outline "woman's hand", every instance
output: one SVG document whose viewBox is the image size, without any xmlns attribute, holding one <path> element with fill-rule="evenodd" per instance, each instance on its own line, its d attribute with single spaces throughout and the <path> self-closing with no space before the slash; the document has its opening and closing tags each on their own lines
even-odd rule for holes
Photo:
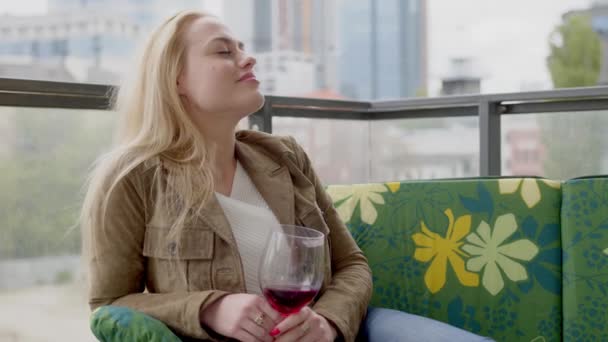
<svg viewBox="0 0 608 342">
<path fill-rule="evenodd" d="M 316 313 L 308 307 L 304 307 L 300 312 L 289 316 L 279 323 L 271 333 L 276 338 L 275 342 L 281 342 L 296 341 L 309 342 L 313 341 L 330 342 L 334 341 L 337 335 L 336 331 L 330 323 L 322 316 Z"/>
<path fill-rule="evenodd" d="M 224 297 L 213 303 L 200 312 L 200 319 L 202 324 L 212 329 L 219 334 L 245 342 L 256 341 L 273 341 L 273 337 L 269 336 L 269 332 L 283 319 L 279 313 L 275 310 L 261 297 L 249 294 L 232 294 Z"/>
</svg>

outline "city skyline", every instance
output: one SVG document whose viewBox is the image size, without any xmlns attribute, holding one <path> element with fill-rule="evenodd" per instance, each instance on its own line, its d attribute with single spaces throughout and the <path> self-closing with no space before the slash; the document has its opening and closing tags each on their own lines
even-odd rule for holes
<svg viewBox="0 0 608 342">
<path fill-rule="evenodd" d="M 507 2 L 496 0 L 479 1 L 475 0 L 464 0 L 457 2 L 445 0 L 428 0 L 428 7 L 428 89 L 428 94 L 433 97 L 439 94 L 441 80 L 449 71 L 449 62 L 452 57 L 471 57 L 482 78 L 481 93 L 509 92 L 553 88 L 545 60 L 549 52 L 548 37 L 553 30 L 561 21 L 562 15 L 571 10 L 583 9 L 591 5 L 592 0 L 537 0 L 533 2 L 518 0 Z M 24 0 L 19 2 L 7 2 L 0 4 L 0 14 L 5 13 L 21 15 L 43 14 L 46 10 L 46 0 Z M 201 0 L 201 7 L 222 17 L 221 0 Z"/>
</svg>

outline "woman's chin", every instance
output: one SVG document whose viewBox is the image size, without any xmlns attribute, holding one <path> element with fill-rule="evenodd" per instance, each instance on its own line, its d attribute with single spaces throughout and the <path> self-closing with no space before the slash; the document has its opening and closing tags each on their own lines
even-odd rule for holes
<svg viewBox="0 0 608 342">
<path fill-rule="evenodd" d="M 259 91 L 256 91 L 254 95 L 253 93 L 249 101 L 246 101 L 249 103 L 247 112 L 252 113 L 256 112 L 257 111 L 262 108 L 265 102 L 265 98 L 263 94 Z"/>
<path fill-rule="evenodd" d="M 248 94 L 246 98 L 241 97 L 240 99 L 232 103 L 232 107 L 230 111 L 235 113 L 239 113 L 240 119 L 256 112 L 263 107 L 265 102 L 265 98 L 263 94 L 259 92 L 254 92 L 256 93 Z"/>
</svg>

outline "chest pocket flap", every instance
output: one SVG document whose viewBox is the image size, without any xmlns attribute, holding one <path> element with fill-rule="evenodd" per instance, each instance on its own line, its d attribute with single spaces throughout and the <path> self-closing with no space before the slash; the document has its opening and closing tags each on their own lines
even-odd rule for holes
<svg viewBox="0 0 608 342">
<path fill-rule="evenodd" d="M 212 259 L 214 251 L 214 232 L 210 230 L 206 230 L 193 228 L 185 228 L 182 232 L 180 238 L 169 236 L 169 229 L 152 226 L 148 226 L 146 230 L 143 249 L 143 255 L 147 257 L 166 259 L 191 260 L 204 259 Z"/>
</svg>

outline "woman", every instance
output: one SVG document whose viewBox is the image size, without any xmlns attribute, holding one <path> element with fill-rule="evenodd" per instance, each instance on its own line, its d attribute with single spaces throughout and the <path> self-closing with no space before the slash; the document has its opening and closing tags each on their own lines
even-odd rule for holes
<svg viewBox="0 0 608 342">
<path fill-rule="evenodd" d="M 371 274 L 365 258 L 340 220 L 303 150 L 293 140 L 250 131 L 234 132 L 238 121 L 262 107 L 264 100 L 253 71 L 256 61 L 215 17 L 195 12 L 183 12 L 164 22 L 150 38 L 131 85 L 121 87 L 115 106 L 122 119 L 117 146 L 99 162 L 92 176 L 82 212 L 82 221 L 90 242 L 90 308 L 111 304 L 131 307 L 160 319 L 181 336 L 205 340 L 216 340 L 227 337 L 245 341 L 332 341 L 338 338 L 353 342 L 366 312 L 372 289 Z M 328 245 L 325 280 L 319 295 L 312 304 L 296 314 L 283 317 L 263 300 L 257 287 L 257 265 L 268 227 L 278 223 L 303 225 L 326 233 Z M 399 335 L 403 332 L 400 319 L 416 317 L 393 311 L 377 309 L 370 311 L 364 331 L 383 340 L 389 338 L 374 331 Z M 471 337 L 476 336 L 421 317 L 436 331 Z"/>
</svg>

